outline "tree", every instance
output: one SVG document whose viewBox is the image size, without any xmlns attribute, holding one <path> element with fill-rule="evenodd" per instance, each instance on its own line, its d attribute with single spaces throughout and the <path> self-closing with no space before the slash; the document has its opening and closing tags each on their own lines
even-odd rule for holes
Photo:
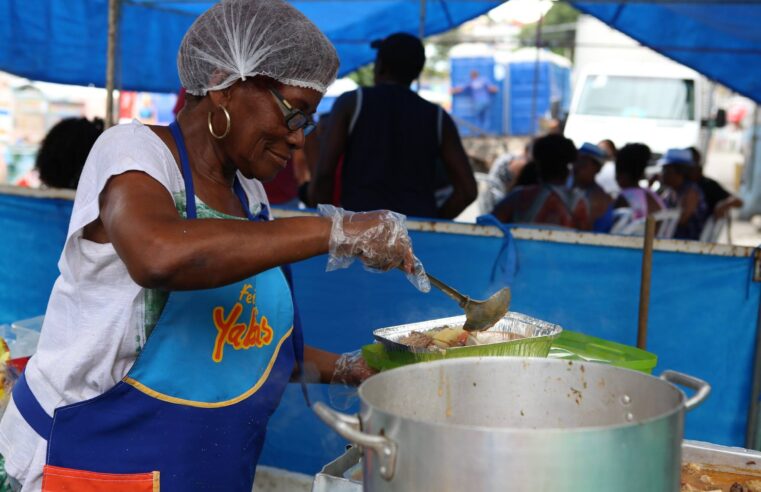
<svg viewBox="0 0 761 492">
<path fill-rule="evenodd" d="M 348 78 L 352 80 L 360 86 L 365 87 L 373 86 L 374 82 L 374 63 L 371 63 L 362 67 L 361 67 L 347 75 Z"/>
<path fill-rule="evenodd" d="M 544 17 L 542 21 L 542 39 L 541 46 L 548 47 L 557 54 L 573 59 L 573 40 L 575 33 L 575 23 L 580 14 L 578 11 L 569 4 L 564 2 L 556 2 L 550 9 Z M 536 34 L 537 22 L 523 27 L 519 35 L 519 41 L 524 46 L 535 46 L 536 42 Z"/>
</svg>

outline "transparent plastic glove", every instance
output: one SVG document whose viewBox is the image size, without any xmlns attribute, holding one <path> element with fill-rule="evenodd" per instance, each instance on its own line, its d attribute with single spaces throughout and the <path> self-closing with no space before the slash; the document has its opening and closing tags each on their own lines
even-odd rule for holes
<svg viewBox="0 0 761 492">
<path fill-rule="evenodd" d="M 329 258 L 326 270 L 330 271 L 349 267 L 357 257 L 361 260 L 366 270 L 373 272 L 383 272 L 399 267 L 404 271 L 409 281 L 421 292 L 430 292 L 430 285 L 421 262 L 413 254 L 411 241 L 406 228 L 406 219 L 404 215 L 385 210 L 366 212 L 351 212 L 329 205 L 320 204 L 317 209 L 321 215 L 332 219 L 332 225 L 329 248 Z"/>
<path fill-rule="evenodd" d="M 363 381 L 378 372 L 368 366 L 361 354 L 360 350 L 342 354 L 337 361 L 335 367 L 328 391 L 328 394 L 331 405 L 338 410 L 346 410 L 358 403 L 357 386 L 363 382 Z"/>
</svg>

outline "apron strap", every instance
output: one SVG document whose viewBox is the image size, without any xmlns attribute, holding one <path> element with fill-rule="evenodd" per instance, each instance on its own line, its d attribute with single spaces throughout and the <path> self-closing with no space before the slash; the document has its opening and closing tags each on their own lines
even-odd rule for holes
<svg viewBox="0 0 761 492">
<path fill-rule="evenodd" d="M 302 326 L 297 302 L 296 301 L 292 273 L 290 265 L 283 265 L 282 269 L 291 291 L 294 311 L 294 327 L 292 335 L 293 348 L 297 366 L 297 378 L 301 386 L 303 396 L 308 407 L 312 407 L 304 377 L 304 342 Z"/>
<path fill-rule="evenodd" d="M 197 216 L 193 181 L 188 159 L 185 142 L 179 125 L 175 119 L 169 126 L 170 130 L 175 141 L 179 156 L 185 188 L 186 198 L 186 214 L 188 219 L 195 219 Z"/>
<path fill-rule="evenodd" d="M 52 429 L 53 422 L 53 418 L 47 414 L 34 395 L 28 385 L 23 373 L 15 384 L 12 391 L 13 400 L 20 413 L 33 430 L 39 434 L 43 439 L 48 440 Z"/>
<path fill-rule="evenodd" d="M 311 406 L 304 378 L 303 368 L 304 358 L 304 343 L 300 317 L 293 287 L 292 275 L 289 265 L 284 265 L 282 268 L 291 291 L 294 313 L 293 347 L 298 371 L 297 376 L 301 384 L 305 400 L 308 406 Z M 196 207 L 193 181 L 183 136 L 179 125 L 175 119 L 169 126 L 177 147 L 180 158 L 186 194 L 186 214 L 188 219 L 196 218 Z M 260 212 L 255 216 L 251 213 L 247 196 L 236 174 L 233 186 L 235 194 L 239 199 L 249 220 L 254 221 L 269 221 L 270 215 L 268 207 L 262 203 Z"/>
</svg>

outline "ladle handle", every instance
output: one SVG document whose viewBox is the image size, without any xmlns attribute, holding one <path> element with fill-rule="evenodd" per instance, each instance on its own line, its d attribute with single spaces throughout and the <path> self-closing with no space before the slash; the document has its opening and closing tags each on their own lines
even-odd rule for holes
<svg viewBox="0 0 761 492">
<path fill-rule="evenodd" d="M 433 285 L 456 301 L 457 301 L 460 306 L 464 308 L 468 304 L 470 300 L 468 297 L 463 295 L 451 287 L 441 281 L 432 275 L 426 272 L 426 275 L 431 283 Z"/>
</svg>

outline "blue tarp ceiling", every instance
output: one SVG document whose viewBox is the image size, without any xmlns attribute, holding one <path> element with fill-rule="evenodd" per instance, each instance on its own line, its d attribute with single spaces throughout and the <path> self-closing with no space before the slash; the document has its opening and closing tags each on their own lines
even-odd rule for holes
<svg viewBox="0 0 761 492">
<path fill-rule="evenodd" d="M 761 103 L 761 30 L 761 5 L 754 2 L 616 2 L 601 0 L 591 2 L 573 2 L 574 6 L 658 51 Z M 0 69 L 32 79 L 72 84 L 104 86 L 107 36 L 107 0 L 3 0 L 0 9 Z M 117 88 L 164 92 L 176 91 L 179 85 L 176 73 L 175 55 L 183 34 L 198 14 L 214 3 L 195 0 L 122 0 L 122 9 L 117 79 Z M 374 53 L 368 46 L 369 41 L 397 31 L 418 32 L 420 0 L 293 0 L 293 4 L 317 24 L 337 47 L 341 60 L 341 75 L 373 60 Z M 498 0 L 427 0 L 426 35 L 448 30 L 502 3 Z"/>
<path fill-rule="evenodd" d="M 607 24 L 666 56 L 693 69 L 761 104 L 761 32 L 758 27 L 761 23 L 761 5 L 757 2 L 635 2 L 613 3 L 596 1 L 592 2 L 572 2 L 576 8 L 599 19 Z"/>
<path fill-rule="evenodd" d="M 70 84 L 105 86 L 108 0 L 3 0 L 0 4 L 0 69 L 32 79 Z M 120 27 L 120 46 L 117 57 L 117 88 L 161 92 L 175 92 L 180 84 L 176 72 L 176 53 L 183 35 L 195 18 L 214 3 L 197 1 L 123 0 Z M 316 23 L 335 45 L 341 60 L 340 74 L 346 74 L 374 59 L 374 51 L 368 46 L 371 40 L 399 31 L 417 34 L 420 20 L 420 0 L 296 0 L 291 3 Z M 444 32 L 497 6 L 502 1 L 466 0 L 427 0 L 425 29 L 426 35 Z"/>
</svg>

